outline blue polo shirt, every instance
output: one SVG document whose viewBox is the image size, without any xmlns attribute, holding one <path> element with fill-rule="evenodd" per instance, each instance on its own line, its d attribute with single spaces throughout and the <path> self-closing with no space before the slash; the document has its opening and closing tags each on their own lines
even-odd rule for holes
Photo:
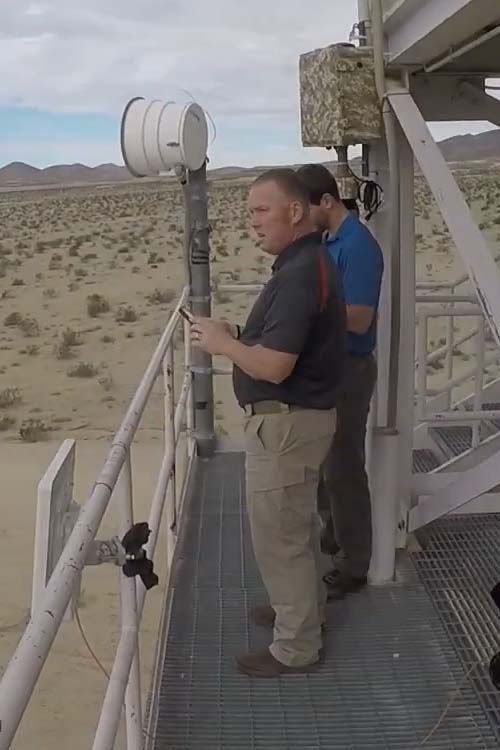
<svg viewBox="0 0 500 750">
<path fill-rule="evenodd" d="M 358 218 L 354 213 L 350 213 L 344 220 L 334 235 L 328 235 L 326 242 L 329 253 L 338 266 L 342 280 L 345 301 L 346 305 L 363 305 L 375 308 L 375 313 L 370 328 L 364 334 L 348 333 L 348 351 L 354 354 L 368 354 L 374 350 L 376 342 L 377 313 L 383 269 L 383 256 L 379 245 L 369 230 Z"/>
</svg>

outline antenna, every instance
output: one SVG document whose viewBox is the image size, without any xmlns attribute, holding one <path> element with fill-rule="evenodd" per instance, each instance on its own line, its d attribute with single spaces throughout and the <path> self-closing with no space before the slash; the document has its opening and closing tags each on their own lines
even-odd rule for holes
<svg viewBox="0 0 500 750">
<path fill-rule="evenodd" d="M 130 100 L 126 106 L 121 120 L 121 150 L 124 161 L 131 174 L 137 177 L 155 176 L 183 167 L 190 171 L 199 170 L 206 161 L 208 144 L 208 128 L 204 111 L 196 102 L 178 103 L 172 101 L 148 100 L 141 97 L 137 97 Z"/>
</svg>

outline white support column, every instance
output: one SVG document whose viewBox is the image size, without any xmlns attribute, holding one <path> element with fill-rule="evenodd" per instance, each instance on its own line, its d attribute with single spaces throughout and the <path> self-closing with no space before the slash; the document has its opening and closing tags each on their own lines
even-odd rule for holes
<svg viewBox="0 0 500 750">
<path fill-rule="evenodd" d="M 389 389 L 393 387 L 389 375 L 389 354 L 393 345 L 391 338 L 391 267 L 390 246 L 391 196 L 385 193 L 385 208 L 378 214 L 374 228 L 378 240 L 384 251 L 385 268 L 379 318 L 377 359 L 379 368 L 377 426 L 374 430 L 370 472 L 373 520 L 373 551 L 369 577 L 372 584 L 382 584 L 393 579 L 396 547 L 405 547 L 406 531 L 398 528 L 399 520 L 404 518 L 411 505 L 414 408 L 415 306 L 414 175 L 412 151 L 399 126 L 397 130 L 400 177 L 400 220 L 401 238 L 399 250 L 400 256 L 400 331 L 398 393 L 398 406 L 395 430 L 386 428 Z M 386 191 L 389 186 L 387 160 L 384 147 L 380 145 L 374 155 L 375 178 L 379 181 Z"/>
<path fill-rule="evenodd" d="M 390 209 L 389 172 L 387 151 L 384 139 L 370 148 L 370 178 L 380 184 L 384 191 L 384 204 L 369 222 L 369 227 L 373 232 L 382 250 L 384 257 L 384 272 L 380 297 L 377 333 L 377 358 L 378 374 L 376 390 L 376 413 L 374 419 L 374 426 L 386 424 L 388 404 L 390 336 L 391 320 L 391 270 L 390 247 Z"/>
<path fill-rule="evenodd" d="M 400 173 L 400 297 L 401 301 L 400 320 L 401 327 L 398 390 L 398 414 L 397 419 L 399 458 L 398 464 L 400 508 L 399 519 L 404 518 L 411 505 L 412 493 L 414 411 L 415 376 L 415 299 L 416 285 L 414 195 L 414 164 L 413 153 L 400 127 L 397 127 Z M 406 531 L 398 529 L 397 547 L 403 548 L 406 544 Z"/>
</svg>

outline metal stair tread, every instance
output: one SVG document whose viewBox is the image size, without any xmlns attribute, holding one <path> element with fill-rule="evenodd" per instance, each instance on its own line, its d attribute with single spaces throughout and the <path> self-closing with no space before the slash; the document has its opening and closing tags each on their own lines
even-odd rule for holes
<svg viewBox="0 0 500 750">
<path fill-rule="evenodd" d="M 440 463 L 439 458 L 433 450 L 429 448 L 413 449 L 413 473 L 427 473 L 439 467 Z"/>
</svg>

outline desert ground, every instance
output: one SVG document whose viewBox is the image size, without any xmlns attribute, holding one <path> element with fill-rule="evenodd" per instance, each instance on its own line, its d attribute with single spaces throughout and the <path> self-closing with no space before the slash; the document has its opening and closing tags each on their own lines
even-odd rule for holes
<svg viewBox="0 0 500 750">
<path fill-rule="evenodd" d="M 121 420 L 164 327 L 183 280 L 183 213 L 181 192 L 173 185 L 148 182 L 91 187 L 0 192 L 0 470 L 2 498 L 0 589 L 0 675 L 8 661 L 23 630 L 30 608 L 33 541 L 37 483 L 65 437 L 77 440 L 76 501 L 84 503 L 104 459 L 109 442 Z M 90 748 L 106 680 L 87 650 L 75 622 L 64 624 L 16 741 L 15 750 L 50 750 L 70 744 L 73 750 Z M 255 296 L 248 292 L 229 295 L 216 288 L 221 283 L 261 283 L 268 277 L 270 261 L 257 249 L 249 228 L 245 203 L 248 180 L 225 180 L 210 183 L 211 270 L 214 289 L 213 315 L 242 323 Z M 106 668 L 110 669 L 119 632 L 119 595 L 117 570 L 109 565 L 85 570 L 79 612 L 87 637 Z M 417 176 L 416 183 L 417 279 L 426 282 L 450 282 L 465 272 L 428 190 Z M 134 448 L 136 519 L 145 521 L 163 446 L 163 391 L 160 379 L 142 421 Z M 461 169 L 458 179 L 494 254 L 500 252 L 500 171 L 479 165 Z M 148 594 L 142 638 L 142 688 L 145 696 L 148 690 L 164 584 Z M 240 414 L 226 375 L 215 382 L 217 432 L 220 436 L 238 429 Z M 455 349 L 454 373 L 473 364 L 473 342 Z M 431 350 L 444 343 L 445 321 L 431 324 L 428 343 Z M 110 506 L 99 537 L 115 533 L 114 505 Z M 429 386 L 437 386 L 443 378 L 442 360 L 429 371 Z M 176 335 L 177 383 L 182 369 L 182 336 Z M 160 543 L 157 567 L 161 579 L 166 564 Z M 465 331 L 471 322 L 457 323 L 457 335 Z M 494 364 L 488 371 L 492 378 L 498 371 Z"/>
</svg>

